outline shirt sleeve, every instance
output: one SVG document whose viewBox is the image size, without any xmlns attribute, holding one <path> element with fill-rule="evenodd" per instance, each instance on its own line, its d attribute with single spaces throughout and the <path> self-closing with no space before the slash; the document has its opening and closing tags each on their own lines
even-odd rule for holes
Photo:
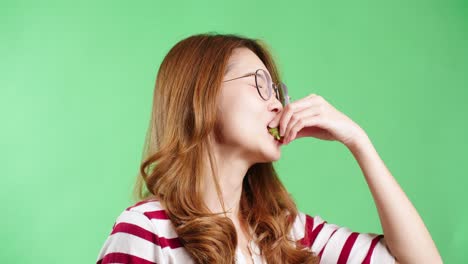
<svg viewBox="0 0 468 264">
<path fill-rule="evenodd" d="M 336 263 L 340 264 L 351 263 L 374 264 L 395 264 L 395 257 L 390 253 L 389 249 L 386 244 L 385 239 L 383 234 L 365 233 L 354 232 L 348 228 L 328 223 L 319 216 L 312 216 L 302 213 L 302 221 L 305 225 L 304 236 L 301 243 L 307 246 L 315 253 L 320 256 L 320 264 L 327 264 Z"/>
<path fill-rule="evenodd" d="M 119 263 L 125 263 L 146 264 L 161 263 L 162 253 L 161 248 L 159 245 L 159 239 L 154 230 L 154 226 L 149 218 L 140 212 L 126 210 L 118 217 L 110 233 L 101 249 L 96 264 Z"/>
</svg>

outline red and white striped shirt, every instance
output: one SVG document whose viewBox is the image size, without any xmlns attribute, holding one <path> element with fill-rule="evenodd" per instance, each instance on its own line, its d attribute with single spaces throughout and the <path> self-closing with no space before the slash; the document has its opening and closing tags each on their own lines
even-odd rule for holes
<svg viewBox="0 0 468 264">
<path fill-rule="evenodd" d="M 156 263 L 161 264 L 184 263 L 194 263 L 193 259 L 184 248 L 178 238 L 173 225 L 159 201 L 153 199 L 139 202 L 123 211 L 115 222 L 111 232 L 99 253 L 97 264 L 114 263 L 132 263 L 145 264 Z M 395 260 L 386 246 L 384 236 L 370 233 L 361 233 L 353 232 L 347 228 L 328 223 L 319 216 L 312 217 L 299 211 L 290 234 L 295 241 L 299 240 L 320 256 L 320 263 L 358 263 L 369 264 L 373 263 L 386 264 L 394 264 Z M 251 241 L 252 261 L 256 264 L 263 264 L 267 263 L 260 254 L 258 246 Z M 238 247 L 236 251 L 236 263 L 241 264 L 246 263 L 243 255 Z"/>
</svg>

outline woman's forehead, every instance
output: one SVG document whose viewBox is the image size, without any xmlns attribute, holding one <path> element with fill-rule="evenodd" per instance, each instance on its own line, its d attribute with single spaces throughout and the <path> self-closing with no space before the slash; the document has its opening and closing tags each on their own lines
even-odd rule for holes
<svg viewBox="0 0 468 264">
<path fill-rule="evenodd" d="M 236 76 L 250 72 L 254 72 L 258 69 L 263 69 L 269 72 L 264 64 L 256 54 L 249 49 L 245 48 L 236 48 L 233 52 L 228 62 L 225 73 L 225 76 L 231 75 Z"/>
</svg>

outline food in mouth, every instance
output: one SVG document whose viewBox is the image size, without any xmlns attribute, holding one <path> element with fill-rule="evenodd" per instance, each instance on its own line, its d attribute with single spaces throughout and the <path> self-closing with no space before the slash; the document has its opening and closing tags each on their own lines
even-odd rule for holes
<svg viewBox="0 0 468 264">
<path fill-rule="evenodd" d="M 269 133 L 277 140 L 280 140 L 281 138 L 279 133 L 279 129 L 276 127 L 274 128 L 268 128 Z"/>
</svg>

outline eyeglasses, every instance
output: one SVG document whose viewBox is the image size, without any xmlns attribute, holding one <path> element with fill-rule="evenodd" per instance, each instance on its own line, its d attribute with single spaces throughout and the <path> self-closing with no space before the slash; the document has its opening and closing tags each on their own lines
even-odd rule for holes
<svg viewBox="0 0 468 264">
<path fill-rule="evenodd" d="M 288 95 L 287 86 L 282 82 L 278 85 L 273 82 L 270 75 L 266 71 L 262 69 L 258 69 L 255 73 L 246 74 L 246 75 L 227 80 L 222 82 L 226 82 L 234 80 L 251 76 L 255 76 L 255 81 L 257 90 L 260 96 L 263 100 L 268 101 L 272 94 L 272 90 L 274 90 L 276 98 L 281 102 L 283 106 L 286 106 L 289 102 L 291 98 Z"/>
</svg>

